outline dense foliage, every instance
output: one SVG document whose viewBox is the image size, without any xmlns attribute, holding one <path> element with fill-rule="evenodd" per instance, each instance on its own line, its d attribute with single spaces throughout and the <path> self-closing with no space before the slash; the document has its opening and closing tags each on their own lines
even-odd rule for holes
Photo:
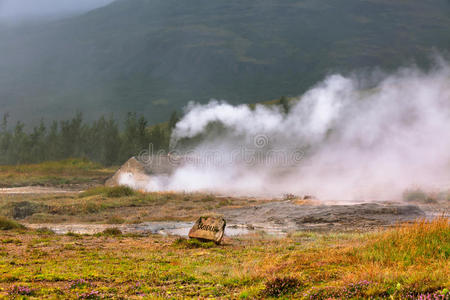
<svg viewBox="0 0 450 300">
<path fill-rule="evenodd" d="M 120 164 L 132 156 L 138 154 L 144 150 L 148 150 L 151 144 L 154 151 L 167 150 L 169 146 L 170 133 L 177 120 L 176 113 L 173 113 L 170 122 L 150 127 L 147 126 L 147 120 L 143 117 L 139 117 L 134 113 L 128 113 L 122 131 L 117 121 L 112 118 L 101 117 L 92 123 L 83 122 L 83 114 L 79 113 L 71 119 L 59 122 L 53 121 L 49 127 L 43 121 L 29 132 L 25 130 L 25 123 L 17 122 L 11 129 L 8 125 L 8 114 L 4 115 L 0 130 L 0 164 L 12 164 L 35 163 L 50 160 L 56 160 L 74 157 L 82 157 L 106 165 Z"/>
</svg>

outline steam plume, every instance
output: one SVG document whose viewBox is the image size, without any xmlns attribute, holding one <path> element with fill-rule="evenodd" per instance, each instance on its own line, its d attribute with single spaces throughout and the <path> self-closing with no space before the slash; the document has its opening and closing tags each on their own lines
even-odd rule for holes
<svg viewBox="0 0 450 300">
<path fill-rule="evenodd" d="M 365 76 L 345 77 L 341 75 L 331 75 L 291 103 L 290 113 L 286 113 L 278 106 L 257 105 L 253 110 L 246 105 L 233 106 L 223 101 L 213 101 L 205 105 L 191 103 L 187 106 L 185 115 L 176 126 L 171 141 L 181 149 L 187 149 L 184 139 L 196 137 L 200 141 L 190 148 L 192 156 L 204 159 L 213 152 L 215 160 L 199 164 L 186 164 L 169 177 L 154 178 L 150 189 L 169 190 L 203 190 L 229 194 L 277 196 L 287 193 L 314 195 L 323 200 L 337 200 L 358 201 L 397 199 L 406 188 L 417 187 L 428 189 L 448 188 L 450 183 L 450 69 L 448 63 L 441 59 L 431 71 L 422 71 L 417 68 L 404 68 L 391 75 L 386 75 L 374 82 Z M 242 154 L 244 150 L 250 153 L 251 159 Z"/>
</svg>

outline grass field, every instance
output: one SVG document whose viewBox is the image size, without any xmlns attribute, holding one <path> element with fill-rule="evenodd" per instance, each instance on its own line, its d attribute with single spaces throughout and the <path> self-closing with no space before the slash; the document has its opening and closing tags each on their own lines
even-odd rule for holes
<svg viewBox="0 0 450 300">
<path fill-rule="evenodd" d="M 266 298 L 275 297 L 317 299 L 358 299 L 367 298 L 416 299 L 421 295 L 432 295 L 438 299 L 449 299 L 450 275 L 450 222 L 442 217 L 430 223 L 422 221 L 385 231 L 366 233 L 326 234 L 299 232 L 283 238 L 275 238 L 260 234 L 224 240 L 222 245 L 194 242 L 174 237 L 122 235 L 112 230 L 106 233 L 90 236 L 71 234 L 59 236 L 45 230 L 37 231 L 14 229 L 0 231 L 0 294 L 5 297 L 24 296 L 43 298 L 99 299 L 104 298 L 170 298 L 177 299 L 182 297 L 203 298 Z"/>
<path fill-rule="evenodd" d="M 193 221 L 200 215 L 222 207 L 239 207 L 263 203 L 271 200 L 245 198 L 223 197 L 199 193 L 146 193 L 135 191 L 125 187 L 118 187 L 112 188 L 103 186 L 104 181 L 115 172 L 116 167 L 106 169 L 99 165 L 86 160 L 74 159 L 62 161 L 28 165 L 8 166 L 0 166 L 0 187 L 11 187 L 33 185 L 65 188 L 69 193 L 31 194 L 20 194 L 0 193 L 0 215 L 32 223 L 106 223 L 110 224 L 137 223 L 148 221 L 166 221 L 170 220 L 185 221 Z"/>
<path fill-rule="evenodd" d="M 106 169 L 100 165 L 83 159 L 68 159 L 63 161 L 47 162 L 36 164 L 10 166 L 0 166 L 0 188 L 34 185 L 47 186 L 69 186 L 78 185 L 84 187 L 86 186 L 102 184 L 104 180 L 113 174 L 116 168 L 110 168 Z"/>
<path fill-rule="evenodd" d="M 118 187 L 112 188 L 99 186 L 92 188 L 80 193 L 50 194 L 37 195 L 33 194 L 0 194 L 0 215 L 18 219 L 24 222 L 37 223 L 107 223 L 111 224 L 132 223 L 138 223 L 146 221 L 166 221 L 170 220 L 185 221 L 193 221 L 202 214 L 207 213 L 214 209 L 224 207 L 236 207 L 252 205 L 272 200 L 260 200 L 244 198 L 222 197 L 198 193 L 147 193 L 137 192 L 125 187 Z"/>
</svg>

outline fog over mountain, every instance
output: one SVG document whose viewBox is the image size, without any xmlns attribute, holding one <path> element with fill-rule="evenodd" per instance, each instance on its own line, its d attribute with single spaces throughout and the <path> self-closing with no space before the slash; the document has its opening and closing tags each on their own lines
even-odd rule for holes
<svg viewBox="0 0 450 300">
<path fill-rule="evenodd" d="M 85 12 L 105 5 L 110 3 L 115 0 L 0 0 L 0 22 L 4 22 L 10 24 L 22 23 L 28 21 L 32 21 L 59 18 Z"/>
<path fill-rule="evenodd" d="M 71 17 L 37 25 L 5 28 L 0 25 L 0 113 L 9 112 L 12 120 L 23 120 L 36 124 L 43 118 L 47 120 L 71 118 L 76 111 L 82 111 L 90 121 L 104 114 L 122 118 L 130 111 L 145 114 L 152 124 L 165 121 L 175 109 L 180 111 L 190 100 L 206 104 L 212 99 L 225 100 L 232 104 L 253 103 L 300 95 L 331 73 L 347 74 L 376 69 L 390 72 L 402 66 L 418 65 L 422 70 L 429 67 L 429 58 L 436 52 L 445 57 L 450 49 L 450 2 L 446 0 L 419 1 L 355 0 L 337 1 L 285 0 L 117 0 L 106 6 Z M 42 15 L 61 14 L 94 7 L 107 1 L 31 0 L 8 0 L 2 4 L 2 15 Z"/>
</svg>

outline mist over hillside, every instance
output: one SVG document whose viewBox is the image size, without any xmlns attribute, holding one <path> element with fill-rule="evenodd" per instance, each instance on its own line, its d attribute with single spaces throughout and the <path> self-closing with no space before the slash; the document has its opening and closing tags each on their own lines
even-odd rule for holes
<svg viewBox="0 0 450 300">
<path fill-rule="evenodd" d="M 54 20 L 70 16 L 76 14 L 83 13 L 99 7 L 104 6 L 114 1 L 115 0 L 0 0 L 0 24 L 11 26 L 23 25 L 24 23 Z"/>
<path fill-rule="evenodd" d="M 120 119 L 129 111 L 135 111 L 145 115 L 154 123 L 166 120 L 173 110 L 182 109 L 191 99 L 204 104 L 212 98 L 228 100 L 231 104 L 251 103 L 301 94 L 330 73 L 339 72 L 343 74 L 375 68 L 390 70 L 413 63 L 426 67 L 428 57 L 434 52 L 446 53 L 450 47 L 450 2 L 445 0 L 418 1 L 354 0 L 343 1 L 275 0 L 238 1 L 176 0 L 118 0 L 111 4 L 79 16 L 45 24 L 16 28 L 4 27 L 0 29 L 0 113 L 9 112 L 13 119 L 24 119 L 32 123 L 42 119 L 61 119 L 73 116 L 75 111 L 82 111 L 89 120 L 110 112 Z"/>
</svg>

